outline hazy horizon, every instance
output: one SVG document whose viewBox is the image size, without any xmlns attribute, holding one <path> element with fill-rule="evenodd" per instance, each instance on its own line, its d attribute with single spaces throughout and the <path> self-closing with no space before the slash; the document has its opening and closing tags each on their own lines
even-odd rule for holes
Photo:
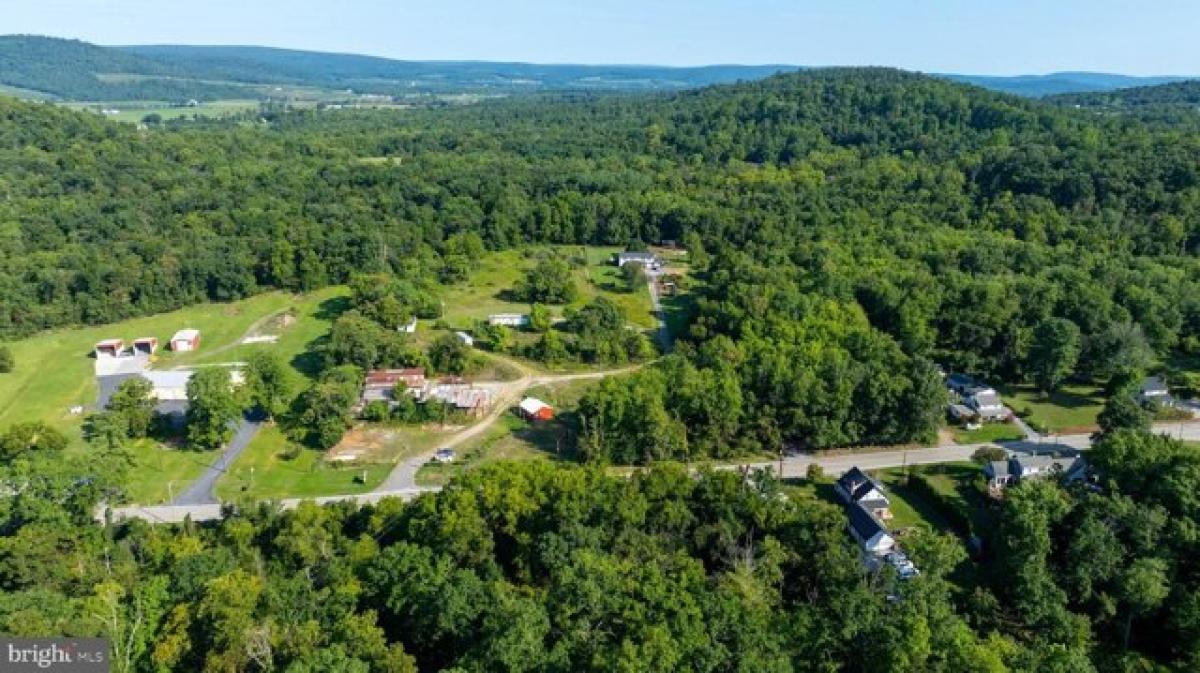
<svg viewBox="0 0 1200 673">
<path fill-rule="evenodd" d="M 540 64 L 698 66 L 710 65 L 889 66 L 926 72 L 1003 76 L 1040 75 L 1061 72 L 1101 72 L 1137 76 L 1186 76 L 1200 73 L 1200 48 L 1191 35 L 1200 21 L 1200 5 L 1172 0 L 1134 9 L 1114 0 L 1065 0 L 1048 7 L 1034 0 L 1017 0 L 999 5 L 969 0 L 950 7 L 931 0 L 915 0 L 902 6 L 878 0 L 857 3 L 707 0 L 613 1 L 575 5 L 547 0 L 496 2 L 449 0 L 434 5 L 366 0 L 335 5 L 321 0 L 264 0 L 254 3 L 214 0 L 202 5 L 166 5 L 159 0 L 9 0 L 3 32 L 67 37 L 103 45 L 257 46 L 422 61 L 490 61 Z"/>
</svg>

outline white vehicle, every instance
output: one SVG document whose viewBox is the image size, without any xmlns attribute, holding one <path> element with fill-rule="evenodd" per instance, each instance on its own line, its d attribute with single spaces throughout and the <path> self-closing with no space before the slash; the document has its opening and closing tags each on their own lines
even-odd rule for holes
<svg viewBox="0 0 1200 673">
<path fill-rule="evenodd" d="M 434 460 L 441 463 L 448 463 L 454 460 L 456 456 L 455 452 L 451 449 L 447 448 L 442 448 L 437 450 L 434 456 Z"/>
</svg>

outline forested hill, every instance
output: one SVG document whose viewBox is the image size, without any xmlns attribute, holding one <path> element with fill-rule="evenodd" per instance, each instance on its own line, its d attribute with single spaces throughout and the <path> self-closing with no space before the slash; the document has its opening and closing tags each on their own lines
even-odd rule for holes
<svg viewBox="0 0 1200 673">
<path fill-rule="evenodd" d="M 1119 89 L 1111 91 L 1062 94 L 1047 98 L 1048 101 L 1059 105 L 1095 108 L 1112 108 L 1117 109 L 1150 106 L 1187 106 L 1195 108 L 1200 105 L 1200 80 L 1189 80 L 1152 86 L 1143 86 Z"/>
<path fill-rule="evenodd" d="M 98 323 L 277 288 L 301 290 L 350 281 L 401 313 L 417 287 L 432 293 L 461 277 L 469 249 L 517 247 L 529 242 L 635 244 L 676 238 L 688 249 L 693 309 L 672 353 L 629 374 L 600 381 L 582 397 L 573 439 L 582 460 L 601 465 L 759 456 L 786 446 L 815 449 L 930 442 L 944 419 L 945 389 L 934 365 L 1049 391 L 1071 378 L 1115 391 L 1101 421 L 1106 436 L 1087 456 L 1103 476 L 1096 484 L 1067 491 L 1049 480 L 1018 484 L 971 530 L 985 539 L 980 563 L 952 581 L 967 552 L 958 540 L 919 527 L 903 541 L 922 573 L 910 581 L 862 570 L 843 512 L 759 478 L 657 467 L 623 480 L 592 468 L 499 464 L 460 477 L 437 495 L 367 507 L 247 508 L 210 527 L 95 526 L 93 506 L 120 493 L 130 458 L 116 432 L 100 431 L 86 452 L 64 453 L 37 424 L 16 425 L 0 436 L 0 543 L 0 632 L 106 635 L 123 644 L 128 670 L 778 671 L 1062 672 L 1196 670 L 1200 660 L 1200 571 L 1197 567 L 1200 460 L 1196 447 L 1148 434 L 1150 416 L 1121 394 L 1157 362 L 1200 356 L 1200 135 L 1191 128 L 1053 106 L 919 75 L 879 69 L 830 69 L 670 95 L 523 97 L 452 109 L 294 111 L 213 122 L 124 125 L 46 105 L 0 98 L 0 331 L 5 338 L 76 323 Z M 340 316 L 322 350 L 328 374 L 360 381 L 356 368 L 401 366 L 407 337 L 353 308 Z M 335 383 L 317 380 L 301 397 L 321 400 Z M 308 401 L 283 413 L 305 423 Z"/>
<path fill-rule="evenodd" d="M 245 95 L 242 89 L 188 80 L 189 70 L 124 52 L 79 41 L 23 35 L 0 36 L 0 84 L 35 93 L 75 100 L 127 100 L 150 99 L 165 100 L 231 98 Z"/>
<path fill-rule="evenodd" d="M 962 74 L 950 74 L 944 76 L 952 80 L 972 84 L 999 91 L 1027 97 L 1046 97 L 1061 94 L 1095 92 L 1103 92 L 1121 88 L 1138 87 L 1146 87 L 1180 81 L 1186 78 L 1169 76 L 1132 76 L 1108 73 L 1090 72 L 1057 72 L 1041 75 L 989 76 Z"/>
<path fill-rule="evenodd" d="M 777 65 L 719 65 L 688 67 L 670 67 L 647 65 L 589 65 L 467 61 L 410 61 L 360 55 L 246 46 L 145 45 L 114 48 L 121 51 L 164 63 L 207 73 L 210 77 L 256 83 L 282 82 L 352 89 L 362 92 L 390 94 L 437 91 L 453 92 L 470 91 L 529 92 L 547 90 L 593 90 L 600 91 L 673 90 L 748 79 L 757 79 L 783 71 L 795 70 L 797 66 Z"/>
</svg>

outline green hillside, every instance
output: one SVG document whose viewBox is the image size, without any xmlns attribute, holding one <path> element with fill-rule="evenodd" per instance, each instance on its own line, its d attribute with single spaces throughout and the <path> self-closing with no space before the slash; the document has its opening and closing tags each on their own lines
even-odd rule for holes
<svg viewBox="0 0 1200 673">
<path fill-rule="evenodd" d="M 237 87 L 189 81 L 188 70 L 124 52 L 79 41 L 36 36 L 9 35 L 0 37 L 0 85 L 48 94 L 58 98 L 76 100 L 143 100 L 148 99 L 172 101 L 193 99 L 204 100 L 245 97 L 245 91 Z M 121 78 L 114 75 L 136 75 L 138 78 Z"/>
</svg>

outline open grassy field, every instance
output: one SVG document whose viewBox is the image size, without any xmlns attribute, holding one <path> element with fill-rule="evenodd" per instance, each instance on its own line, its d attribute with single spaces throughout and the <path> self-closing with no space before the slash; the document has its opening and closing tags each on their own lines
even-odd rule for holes
<svg viewBox="0 0 1200 673">
<path fill-rule="evenodd" d="M 323 452 L 291 445 L 277 426 L 263 426 L 263 428 L 235 463 L 217 483 L 216 494 L 224 501 L 233 501 L 247 497 L 260 499 L 291 497 L 305 497 L 346 493 L 362 493 L 370 490 L 379 484 L 391 469 L 391 463 L 360 463 L 337 465 L 322 460 Z"/>
<path fill-rule="evenodd" d="M 99 113 L 103 110 L 116 110 L 117 114 L 106 114 L 105 118 L 117 121 L 134 123 L 141 122 L 146 115 L 157 114 L 164 121 L 183 118 L 190 119 L 194 117 L 215 118 L 241 112 L 258 110 L 260 101 L 252 99 L 231 99 L 205 102 L 196 107 L 185 107 L 173 106 L 165 102 L 145 101 L 123 101 L 76 103 L 65 104 L 67 107 Z"/>
<path fill-rule="evenodd" d="M 347 292 L 344 288 L 330 288 L 301 296 L 274 292 L 227 304 L 203 304 L 160 315 L 134 319 L 109 325 L 58 330 L 10 343 L 17 364 L 14 372 L 0 376 L 0 428 L 21 421 L 42 420 L 65 432 L 70 441 L 68 452 L 84 452 L 89 450 L 82 437 L 83 414 L 70 414 L 70 409 L 77 405 L 91 411 L 97 394 L 91 353 L 94 342 L 110 336 L 127 340 L 140 336 L 155 336 L 163 346 L 177 329 L 190 326 L 202 330 L 202 348 L 192 353 L 172 353 L 160 347 L 155 367 L 235 361 L 242 359 L 251 348 L 275 348 L 301 373 L 310 373 L 312 364 L 305 356 L 310 343 L 328 330 L 331 305 Z M 137 502 L 152 503 L 166 500 L 170 492 L 198 475 L 214 455 L 170 449 L 153 441 L 137 442 L 132 447 L 136 462 L 130 477 L 130 495 Z M 239 347 L 236 343 L 248 332 L 279 335 L 278 343 Z M 283 314 L 294 316 L 285 323 L 272 319 Z"/>
<path fill-rule="evenodd" d="M 1024 438 L 1024 432 L 1014 424 L 1005 422 L 1003 423 L 989 423 L 976 430 L 967 430 L 961 427 L 953 427 L 951 431 L 956 442 L 960 444 L 971 444 L 1013 440 L 1019 440 Z"/>
<path fill-rule="evenodd" d="M 556 246 L 552 247 L 535 247 L 489 253 L 475 263 L 473 273 L 467 281 L 444 289 L 445 320 L 456 329 L 470 328 L 475 321 L 497 313 L 529 313 L 529 304 L 511 297 L 511 291 L 524 277 L 527 270 L 535 265 L 537 252 L 555 250 L 569 258 L 576 257 L 586 260 L 586 265 L 575 269 L 579 297 L 572 305 L 578 308 L 602 293 L 623 308 L 630 323 L 648 329 L 656 325 L 647 290 L 632 292 L 625 289 L 617 268 L 611 264 L 611 256 L 621 248 L 612 247 Z M 555 317 L 561 316 L 563 307 L 554 305 L 549 309 Z"/>
<path fill-rule="evenodd" d="M 1103 390 L 1093 385 L 1069 384 L 1045 397 L 1030 385 L 1007 386 L 999 389 L 1007 404 L 1017 413 L 1030 410 L 1026 419 L 1037 428 L 1047 432 L 1087 432 L 1095 429 L 1097 416 L 1104 406 Z"/>
</svg>

